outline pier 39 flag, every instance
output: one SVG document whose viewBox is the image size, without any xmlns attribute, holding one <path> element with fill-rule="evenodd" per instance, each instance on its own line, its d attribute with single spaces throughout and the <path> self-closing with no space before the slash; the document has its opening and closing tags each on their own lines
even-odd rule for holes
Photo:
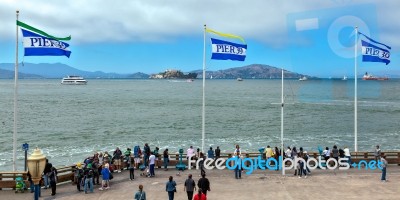
<svg viewBox="0 0 400 200">
<path fill-rule="evenodd" d="M 387 66 L 390 62 L 390 53 L 391 47 L 386 45 L 382 43 L 380 43 L 372 39 L 360 32 L 358 33 L 368 39 L 368 42 L 363 40 L 361 40 L 362 48 L 362 54 L 363 56 L 362 61 L 365 62 L 381 62 L 386 63 Z"/>
<path fill-rule="evenodd" d="M 40 30 L 19 21 L 17 21 L 17 25 L 21 27 L 22 35 L 23 33 L 24 55 L 27 56 L 63 56 L 70 57 L 71 52 L 68 48 L 70 45 L 62 41 L 67 41 L 71 39 L 71 36 L 63 38 L 58 38 L 50 35 Z"/>
<path fill-rule="evenodd" d="M 222 40 L 211 38 L 212 48 L 212 55 L 211 59 L 224 60 L 231 60 L 244 61 L 246 56 L 247 46 L 246 44 L 239 44 Z M 245 43 L 243 38 L 242 37 L 231 34 L 227 34 L 214 31 L 210 29 L 206 29 L 207 32 L 209 32 L 225 37 L 240 39 L 243 43 Z"/>
</svg>

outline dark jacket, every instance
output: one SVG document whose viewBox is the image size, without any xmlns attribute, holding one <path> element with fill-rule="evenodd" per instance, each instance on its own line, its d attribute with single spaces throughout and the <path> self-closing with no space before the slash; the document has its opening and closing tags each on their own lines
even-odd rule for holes
<svg viewBox="0 0 400 200">
<path fill-rule="evenodd" d="M 43 173 L 46 175 L 51 172 L 52 164 L 50 163 L 46 163 Z"/>
<path fill-rule="evenodd" d="M 210 183 L 208 179 L 206 178 L 200 178 L 198 181 L 198 188 L 200 188 L 204 191 L 206 190 L 210 191 Z"/>
</svg>

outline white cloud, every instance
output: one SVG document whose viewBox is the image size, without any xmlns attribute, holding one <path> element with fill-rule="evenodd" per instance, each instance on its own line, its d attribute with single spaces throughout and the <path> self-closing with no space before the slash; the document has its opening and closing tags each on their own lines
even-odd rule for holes
<svg viewBox="0 0 400 200">
<path fill-rule="evenodd" d="M 0 28 L 1 40 L 12 40 L 15 36 L 15 9 L 21 10 L 20 20 L 45 31 L 55 36 L 62 37 L 71 35 L 75 43 L 114 42 L 139 41 L 167 41 L 181 37 L 201 37 L 204 24 L 218 31 L 237 34 L 247 39 L 255 39 L 270 45 L 280 46 L 286 42 L 286 14 L 293 12 L 297 12 L 364 3 L 367 1 L 355 0 L 306 0 L 299 3 L 295 1 L 255 0 L 218 0 L 137 0 L 133 1 L 117 0 L 110 1 L 88 0 L 73 1 L 59 0 L 28 0 L 10 1 L 0 0 L 0 17 L 2 21 Z M 393 0 L 387 0 L 378 2 L 378 22 L 385 32 L 381 32 L 382 36 L 394 39 L 400 29 L 398 24 L 388 29 L 388 21 L 394 22 L 400 2 Z"/>
</svg>

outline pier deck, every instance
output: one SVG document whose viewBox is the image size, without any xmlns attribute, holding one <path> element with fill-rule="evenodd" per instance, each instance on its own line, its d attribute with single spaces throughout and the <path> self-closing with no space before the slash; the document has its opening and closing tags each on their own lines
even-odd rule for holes
<svg viewBox="0 0 400 200">
<path fill-rule="evenodd" d="M 313 170 L 311 175 L 306 178 L 300 178 L 293 176 L 294 170 L 286 171 L 286 176 L 282 176 L 280 171 L 266 171 L 256 170 L 250 175 L 242 174 L 242 179 L 234 179 L 234 171 L 226 170 L 207 170 L 207 176 L 211 183 L 211 190 L 208 194 L 208 199 L 253 199 L 257 200 L 270 199 L 354 199 L 398 199 L 400 191 L 399 183 L 400 181 L 400 168 L 396 165 L 389 165 L 387 172 L 387 176 L 388 182 L 384 183 L 380 182 L 381 170 L 372 171 L 363 169 L 359 170 L 354 168 L 347 170 L 323 170 L 319 169 Z M 174 169 L 170 168 L 168 172 L 161 169 L 156 169 L 156 177 L 150 178 L 139 176 L 140 170 L 135 170 L 135 180 L 129 180 L 129 173 L 125 170 L 120 173 L 114 173 L 114 178 L 111 182 L 111 189 L 103 191 L 98 191 L 99 185 L 95 186 L 94 193 L 85 194 L 76 190 L 76 186 L 71 183 L 65 183 L 57 186 L 57 192 L 56 196 L 51 196 L 51 189 L 46 190 L 42 189 L 42 195 L 40 199 L 44 199 L 48 200 L 53 199 L 94 199 L 133 199 L 134 194 L 137 190 L 139 184 L 143 184 L 148 199 L 155 200 L 168 198 L 165 189 L 165 184 L 171 174 L 177 183 L 177 193 L 175 193 L 175 200 L 182 200 L 187 199 L 186 193 L 183 190 L 183 184 L 189 173 L 192 173 L 195 181 L 199 180 L 199 170 L 186 170 L 177 175 L 178 171 Z M 33 194 L 28 192 L 15 194 L 13 190 L 4 190 L 0 192 L 0 199 L 14 200 L 32 200 Z"/>
</svg>

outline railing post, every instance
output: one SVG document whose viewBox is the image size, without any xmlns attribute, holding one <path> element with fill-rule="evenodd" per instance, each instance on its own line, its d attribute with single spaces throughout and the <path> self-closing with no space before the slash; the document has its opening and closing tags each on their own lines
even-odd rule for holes
<svg viewBox="0 0 400 200">
<path fill-rule="evenodd" d="M 398 166 L 400 166 L 400 152 L 397 153 L 398 157 L 397 162 Z"/>
<path fill-rule="evenodd" d="M 249 158 L 249 153 L 246 153 L 246 158 Z M 247 161 L 246 166 L 249 167 L 250 165 L 249 161 L 248 163 Z"/>
</svg>

